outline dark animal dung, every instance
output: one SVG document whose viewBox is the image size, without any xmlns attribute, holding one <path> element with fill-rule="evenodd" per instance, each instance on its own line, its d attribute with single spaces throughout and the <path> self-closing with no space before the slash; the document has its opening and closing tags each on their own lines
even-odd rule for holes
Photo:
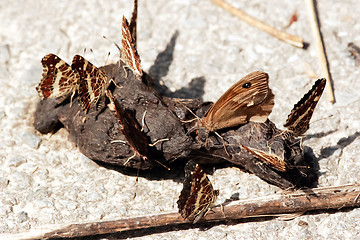
<svg viewBox="0 0 360 240">
<path fill-rule="evenodd" d="M 227 162 L 240 167 L 255 174 L 264 180 L 285 189 L 312 185 L 315 180 L 314 171 L 304 154 L 300 139 L 296 138 L 296 134 L 285 138 L 280 130 L 267 118 L 274 104 L 274 96 L 268 85 L 269 74 L 262 72 L 252 72 L 229 88 L 215 104 L 207 103 L 194 99 L 175 99 L 162 96 L 149 84 L 154 82 L 141 68 L 139 56 L 136 49 L 136 13 L 137 5 L 135 0 L 135 9 L 130 26 L 124 16 L 122 27 L 122 37 L 121 60 L 117 63 L 98 68 L 77 54 L 71 67 L 53 53 L 44 57 L 43 62 L 44 71 L 42 80 L 37 89 L 42 99 L 36 109 L 34 127 L 43 134 L 56 132 L 60 127 L 65 127 L 69 132 L 70 138 L 79 148 L 82 153 L 91 159 L 123 167 L 146 170 L 164 166 L 169 167 L 175 162 L 186 162 L 190 159 L 196 160 L 198 164 L 214 165 Z M 299 129 L 300 134 L 307 130 L 311 115 L 326 83 L 321 79 L 314 87 L 295 107 L 291 114 L 292 118 L 291 126 L 299 126 L 299 117 L 306 119 L 306 126 Z M 115 114 L 110 109 L 107 104 L 115 106 Z M 206 134 L 200 134 L 203 129 L 207 130 Z"/>
</svg>

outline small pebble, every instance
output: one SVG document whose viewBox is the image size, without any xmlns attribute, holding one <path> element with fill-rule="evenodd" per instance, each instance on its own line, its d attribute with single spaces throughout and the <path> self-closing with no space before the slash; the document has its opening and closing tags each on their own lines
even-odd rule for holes
<svg viewBox="0 0 360 240">
<path fill-rule="evenodd" d="M 10 178 L 9 187 L 13 188 L 11 189 L 21 190 L 25 190 L 31 187 L 32 180 L 31 176 L 25 173 L 21 172 L 17 172 L 12 174 L 11 174 Z"/>
<path fill-rule="evenodd" d="M 23 211 L 21 211 L 18 215 L 19 221 L 22 222 L 26 222 L 24 221 L 28 220 L 28 216 L 27 212 Z"/>
<path fill-rule="evenodd" d="M 0 189 L 4 189 L 8 186 L 9 182 L 9 179 L 1 177 L 0 178 Z"/>
<path fill-rule="evenodd" d="M 32 133 L 28 132 L 22 132 L 20 135 L 20 137 L 25 144 L 32 148 L 37 149 L 39 148 L 40 144 L 41 141 L 39 137 L 38 137 Z"/>
<path fill-rule="evenodd" d="M 10 158 L 8 166 L 11 167 L 17 167 L 21 165 L 27 161 L 25 157 L 21 156 L 17 156 L 19 155 L 16 156 L 12 156 L 14 157 Z"/>
</svg>

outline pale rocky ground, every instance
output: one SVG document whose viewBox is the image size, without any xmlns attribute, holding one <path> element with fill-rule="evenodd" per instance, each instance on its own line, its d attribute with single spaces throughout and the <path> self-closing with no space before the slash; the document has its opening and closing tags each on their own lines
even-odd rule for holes
<svg viewBox="0 0 360 240">
<path fill-rule="evenodd" d="M 2 0 L 0 6 L 0 116 L 0 233 L 15 233 L 46 224 L 61 224 L 74 222 L 137 216 L 177 210 L 176 202 L 182 187 L 181 183 L 171 180 L 151 181 L 141 178 L 135 187 L 136 177 L 129 177 L 118 172 L 101 167 L 81 154 L 74 144 L 68 141 L 68 133 L 63 129 L 53 135 L 42 135 L 35 131 L 32 125 L 35 106 L 39 99 L 35 89 L 41 77 L 42 70 L 40 59 L 51 51 L 70 63 L 75 54 L 83 54 L 84 49 L 93 49 L 94 54 L 87 50 L 85 57 L 98 66 L 104 65 L 109 51 L 111 52 L 110 61 L 116 62 L 118 53 L 112 42 L 103 39 L 103 35 L 120 44 L 122 15 L 131 17 L 132 3 L 124 0 L 112 1 L 16 1 Z M 175 32 L 179 32 L 174 51 L 174 58 L 166 75 L 160 78 L 173 90 L 185 87 L 194 78 L 203 77 L 205 81 L 205 100 L 216 100 L 227 88 L 244 75 L 255 70 L 263 70 L 270 74 L 270 84 L 276 96 L 274 109 L 269 118 L 281 127 L 292 107 L 312 85 L 315 79 L 310 79 L 306 73 L 309 66 L 321 77 L 321 72 L 304 2 L 299 0 L 292 1 L 280 0 L 230 1 L 236 6 L 278 28 L 286 26 L 293 12 L 297 10 L 299 19 L 286 31 L 303 37 L 311 45 L 307 50 L 299 49 L 282 42 L 240 21 L 207 0 L 139 0 L 138 47 L 144 70 L 149 71 L 159 53 L 163 51 Z M 358 156 L 360 149 L 360 70 L 346 49 L 348 41 L 360 45 L 360 4 L 358 0 L 321 0 L 318 5 L 335 90 L 336 104 L 330 104 L 323 95 L 314 114 L 308 138 L 303 144 L 311 147 L 319 160 L 320 171 L 319 186 L 326 186 L 356 183 L 360 178 L 360 163 Z M 329 212 L 304 215 L 290 221 L 271 220 L 258 222 L 250 221 L 237 224 L 221 224 L 205 230 L 193 229 L 155 233 L 136 238 L 141 239 L 360 239 L 360 209 L 347 211 Z M 237 192 L 241 198 L 249 198 L 281 192 L 279 188 L 266 183 L 254 176 L 234 168 L 219 169 L 210 177 L 216 188 L 220 189 L 219 204 Z M 160 75 L 154 71 L 150 71 L 155 77 Z"/>
</svg>

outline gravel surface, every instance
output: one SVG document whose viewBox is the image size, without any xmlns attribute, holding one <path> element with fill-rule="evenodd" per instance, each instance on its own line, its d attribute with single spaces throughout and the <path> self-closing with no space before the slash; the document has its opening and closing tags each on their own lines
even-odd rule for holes
<svg viewBox="0 0 360 240">
<path fill-rule="evenodd" d="M 35 106 L 39 99 L 35 87 L 41 78 L 42 69 L 40 59 L 49 52 L 56 53 L 70 64 L 74 54 L 80 54 L 98 66 L 105 65 L 108 52 L 112 52 L 108 62 L 117 62 L 118 51 L 111 41 L 120 43 L 122 14 L 130 18 L 132 9 L 132 1 L 82 1 L 78 0 L 50 1 L 17 1 L 3 0 L 0 4 L 0 101 L 0 173 L 0 233 L 16 233 L 47 224 L 62 224 L 74 222 L 136 216 L 177 210 L 176 201 L 183 185 L 178 180 L 149 181 L 141 177 L 136 185 L 136 178 L 100 166 L 81 154 L 74 144 L 68 141 L 68 133 L 63 129 L 52 135 L 42 135 L 35 131 L 32 125 Z M 280 29 L 287 25 L 292 14 L 297 11 L 299 19 L 286 30 L 290 33 L 301 36 L 311 45 L 307 50 L 299 49 L 282 42 L 250 26 L 214 5 L 208 0 L 139 0 L 138 47 L 144 70 L 154 77 L 160 79 L 173 91 L 186 87 L 194 79 L 204 80 L 204 100 L 216 100 L 226 89 L 243 76 L 252 71 L 263 70 L 270 74 L 270 85 L 275 95 L 275 106 L 270 119 L 281 127 L 292 107 L 315 82 L 307 74 L 311 69 L 321 77 L 321 72 L 304 2 L 299 0 L 291 1 L 281 0 L 227 1 L 252 15 Z M 360 151 L 360 70 L 346 49 L 349 41 L 360 46 L 360 4 L 358 0 L 318 1 L 319 14 L 335 89 L 336 103 L 331 104 L 322 96 L 303 144 L 310 147 L 319 161 L 320 171 L 319 186 L 327 186 L 354 183 L 360 179 L 360 162 L 357 155 Z M 304 215 L 290 221 L 268 220 L 216 225 L 206 230 L 196 228 L 192 229 L 145 233 L 137 239 L 345 239 L 360 238 L 360 209 L 348 211 L 326 212 Z M 218 169 L 210 177 L 216 188 L 220 189 L 219 204 L 237 193 L 241 199 L 272 194 L 281 190 L 262 181 L 255 176 L 234 168 Z M 172 62 L 162 53 L 173 36 L 176 36 Z M 157 68 L 152 67 L 157 59 Z"/>
</svg>

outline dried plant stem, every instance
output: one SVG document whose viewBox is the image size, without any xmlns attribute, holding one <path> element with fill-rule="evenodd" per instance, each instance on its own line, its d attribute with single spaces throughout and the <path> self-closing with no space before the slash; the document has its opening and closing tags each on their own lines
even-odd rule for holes
<svg viewBox="0 0 360 240">
<path fill-rule="evenodd" d="M 212 0 L 213 3 L 216 4 L 247 23 L 279 39 L 280 40 L 290 44 L 296 47 L 303 48 L 304 46 L 303 38 L 286 33 L 275 28 L 251 16 L 250 16 L 241 10 L 234 7 L 222 0 Z"/>
<path fill-rule="evenodd" d="M 199 222 L 214 222 L 224 220 L 242 219 L 252 217 L 272 216 L 276 217 L 282 214 L 287 214 L 317 210 L 339 209 L 347 207 L 359 207 L 360 203 L 359 199 L 360 193 L 360 184 L 301 190 L 253 199 L 234 201 L 226 205 L 222 205 L 212 208 L 206 216 Z M 13 235 L 1 236 L 10 239 L 39 239 L 59 237 L 81 237 L 100 234 L 104 234 L 131 230 L 142 229 L 188 223 L 176 212 L 140 217 L 94 222 L 77 223 L 65 225 L 46 226 L 41 228 L 32 229 L 31 231 Z"/>
<path fill-rule="evenodd" d="M 317 52 L 323 73 L 327 81 L 326 88 L 327 98 L 329 102 L 334 103 L 335 100 L 332 86 L 331 81 L 329 68 L 326 56 L 324 44 L 322 39 L 318 20 L 315 8 L 314 1 L 315 0 L 305 0 L 305 2 L 307 6 L 309 14 L 311 27 L 313 32 L 315 43 L 317 50 Z"/>
</svg>

